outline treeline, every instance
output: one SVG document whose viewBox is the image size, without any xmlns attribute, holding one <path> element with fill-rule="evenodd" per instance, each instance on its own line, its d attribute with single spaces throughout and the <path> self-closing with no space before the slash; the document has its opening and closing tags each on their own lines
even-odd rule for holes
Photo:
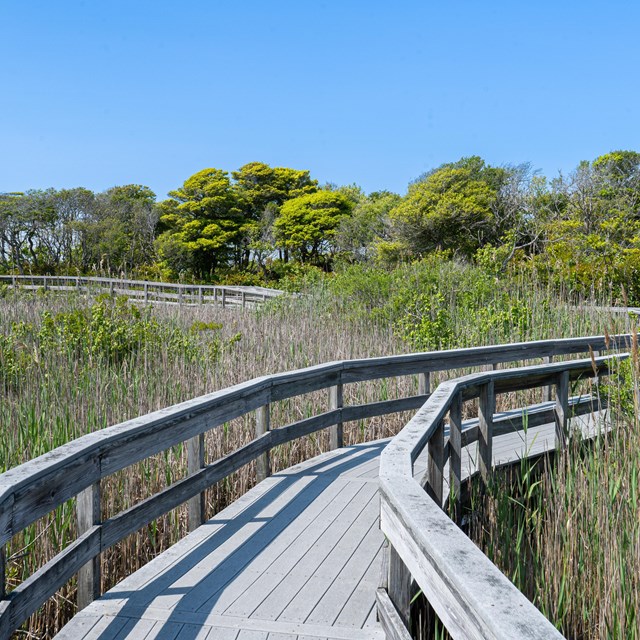
<svg viewBox="0 0 640 640">
<path fill-rule="evenodd" d="M 475 263 L 497 274 L 508 269 L 531 269 L 544 279 L 556 281 L 584 294 L 594 289 L 609 289 L 617 296 L 640 300 L 640 153 L 617 150 L 581 164 L 572 173 L 549 180 L 531 169 L 530 164 L 491 166 L 476 156 L 441 165 L 411 183 L 405 196 L 383 191 L 366 194 L 357 186 L 320 185 L 307 171 L 250 163 L 230 173 L 219 169 L 205 169 L 192 176 L 160 203 L 148 187 L 137 185 L 118 186 L 97 194 L 83 188 L 0 194 L 0 269 L 6 272 L 31 273 L 80 272 L 205 281 L 274 282 L 296 271 L 331 270 L 339 263 L 369 263 L 385 266 L 420 259 L 433 252 Z"/>
</svg>

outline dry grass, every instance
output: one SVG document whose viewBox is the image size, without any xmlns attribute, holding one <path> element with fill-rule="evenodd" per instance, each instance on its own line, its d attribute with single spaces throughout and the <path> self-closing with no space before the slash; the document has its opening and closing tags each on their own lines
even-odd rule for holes
<svg viewBox="0 0 640 640">
<path fill-rule="evenodd" d="M 52 354 L 46 361 L 40 362 L 17 384 L 8 386 L 0 404 L 0 420 L 3 436 L 0 446 L 0 466 L 7 469 L 83 434 L 116 423 L 265 374 L 293 369 L 333 360 L 378 356 L 405 352 L 410 350 L 394 335 L 390 322 L 372 321 L 366 313 L 350 313 L 343 301 L 335 305 L 330 297 L 320 296 L 270 304 L 256 311 L 198 307 L 160 306 L 151 311 L 160 324 L 187 333 L 195 323 L 222 323 L 218 339 L 222 346 L 216 359 L 190 355 L 166 344 L 139 351 L 113 365 L 99 361 L 79 361 L 73 352 Z M 185 449 L 180 446 L 112 476 L 103 482 L 103 517 L 108 517 L 156 492 L 186 474 Z M 8 548 L 8 588 L 18 584 L 75 537 L 74 505 L 72 501 L 13 539 Z M 104 590 L 182 537 L 186 531 L 185 509 L 177 509 L 102 555 Z M 0 300 L 0 326 L 6 331 L 15 322 L 38 324 L 46 311 L 53 314 L 87 306 L 92 302 L 84 297 L 51 294 L 10 296 Z M 567 305 L 559 305 L 555 319 L 545 305 L 545 323 L 532 322 L 531 338 L 601 333 L 606 326 L 612 331 L 625 331 L 626 321 L 595 313 L 574 314 Z M 24 628 L 31 637 L 51 637 L 75 611 L 75 586 L 72 582 L 54 597 Z M 412 376 L 345 386 L 345 405 L 416 394 L 418 381 Z M 248 414 L 207 434 L 207 460 L 214 460 L 254 438 L 254 417 Z M 272 426 L 280 426 L 327 409 L 328 395 L 320 392 L 276 403 L 272 407 Z M 207 512 L 210 516 L 248 490 L 255 482 L 252 464 L 207 491 Z M 394 435 L 405 423 L 408 416 L 400 414 L 346 425 L 346 443 L 366 441 Z M 322 433 L 286 445 L 273 452 L 274 470 L 282 469 L 327 449 L 327 435 Z"/>
</svg>

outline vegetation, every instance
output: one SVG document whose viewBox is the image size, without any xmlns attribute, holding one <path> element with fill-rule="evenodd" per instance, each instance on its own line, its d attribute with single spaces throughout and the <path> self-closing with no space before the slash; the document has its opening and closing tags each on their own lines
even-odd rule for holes
<svg viewBox="0 0 640 640">
<path fill-rule="evenodd" d="M 617 302 L 640 303 L 640 152 L 615 151 L 581 163 L 571 174 L 548 180 L 526 165 L 494 167 L 475 156 L 444 164 L 413 181 L 404 197 L 383 191 L 366 194 L 357 186 L 321 185 L 306 171 L 252 162 L 233 172 L 208 167 L 194 174 L 159 204 L 148 187 L 128 184 L 95 194 L 83 188 L 0 194 L 0 271 L 22 273 L 98 273 L 199 281 L 276 284 L 297 268 L 288 265 L 315 266 L 328 273 L 345 264 L 362 263 L 384 268 L 421 259 L 433 253 L 478 265 L 490 274 L 527 271 L 543 282 L 584 297 L 600 291 Z"/>
<path fill-rule="evenodd" d="M 307 171 L 250 163 L 231 173 L 211 167 L 195 173 L 160 203 L 146 186 L 124 185 L 96 194 L 82 188 L 0 195 L 0 271 L 8 273 L 92 273 L 235 284 L 267 284 L 307 293 L 301 298 L 279 298 L 252 312 L 190 307 L 137 307 L 124 300 L 49 293 L 27 294 L 5 288 L 0 291 L 0 419 L 5 436 L 0 443 L 0 469 L 11 467 L 83 434 L 257 376 L 337 359 L 629 330 L 634 328 L 626 315 L 612 315 L 589 304 L 640 304 L 640 153 L 619 150 L 581 164 L 572 174 L 549 181 L 525 165 L 492 167 L 476 156 L 440 166 L 412 183 L 405 197 L 384 191 L 366 194 L 357 186 L 319 185 Z M 637 626 L 639 511 L 637 497 L 637 363 L 610 386 L 617 430 L 591 447 L 578 447 L 500 482 L 474 501 L 469 534 L 567 635 L 588 638 L 620 637 Z M 179 446 L 106 480 L 102 508 L 107 518 L 186 474 L 185 450 Z M 13 539 L 7 548 L 9 588 L 17 584 L 76 536 L 72 502 Z M 103 555 L 104 589 L 178 539 L 186 529 L 184 510 L 179 508 Z M 346 386 L 345 402 L 355 404 L 416 393 L 417 381 L 409 376 Z M 26 630 L 35 637 L 49 637 L 73 614 L 73 581 L 30 622 Z M 207 437 L 207 459 L 215 459 L 251 440 L 254 426 L 250 415 L 213 430 Z M 247 490 L 255 480 L 251 465 L 207 492 L 207 512 L 213 514 Z M 273 425 L 282 425 L 326 409 L 324 393 L 273 403 Z M 347 443 L 393 435 L 408 417 L 397 415 L 347 425 Z M 277 470 L 319 453 L 328 445 L 324 433 L 276 449 L 273 464 Z M 512 499 L 504 488 L 515 480 L 518 490 Z"/>
<path fill-rule="evenodd" d="M 269 372 L 293 369 L 335 359 L 376 356 L 430 346 L 439 328 L 446 328 L 447 346 L 594 333 L 625 330 L 627 318 L 591 309 L 583 314 L 573 313 L 570 302 L 549 297 L 548 286 L 513 279 L 496 288 L 495 279 L 474 266 L 435 257 L 390 271 L 354 264 L 333 277 L 322 279 L 303 298 L 277 299 L 255 312 L 205 307 L 135 307 L 123 300 L 54 293 L 32 294 L 7 291 L 0 301 L 1 348 L 0 367 L 4 393 L 0 408 L 0 421 L 7 427 L 0 448 L 0 464 L 4 470 L 83 434 Z M 177 447 L 109 478 L 103 485 L 103 514 L 107 518 L 153 493 L 187 473 L 184 447 Z M 72 501 L 12 540 L 7 549 L 9 586 L 17 584 L 76 536 Z M 180 508 L 103 554 L 103 588 L 108 587 L 185 534 L 185 511 Z M 417 381 L 411 377 L 347 385 L 344 402 L 355 404 L 417 393 Z M 52 635 L 73 612 L 75 584 L 71 583 L 30 622 L 28 629 L 36 638 Z M 207 460 L 214 460 L 254 437 L 251 415 L 214 430 L 207 437 Z M 272 406 L 274 426 L 326 410 L 327 395 L 319 393 L 276 403 Z M 211 515 L 247 490 L 255 480 L 251 465 L 207 492 L 207 512 Z M 366 441 L 391 435 L 404 425 L 409 416 L 397 415 L 346 425 L 346 442 Z M 325 433 L 277 449 L 272 460 L 277 470 L 316 454 L 328 447 Z M 424 320 L 411 332 L 408 320 L 421 303 L 407 311 L 406 301 L 416 298 L 418 287 L 439 292 L 448 300 L 446 317 L 420 306 Z M 473 333 L 479 303 L 487 310 L 486 333 Z M 519 310 L 513 313 L 506 299 L 515 300 Z"/>
</svg>

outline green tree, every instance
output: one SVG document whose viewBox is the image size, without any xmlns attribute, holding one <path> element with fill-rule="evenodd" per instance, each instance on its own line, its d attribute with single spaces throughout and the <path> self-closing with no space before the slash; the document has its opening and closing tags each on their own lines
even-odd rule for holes
<svg viewBox="0 0 640 640">
<path fill-rule="evenodd" d="M 404 244 L 419 256 L 435 249 L 450 250 L 470 258 L 477 249 L 500 235 L 493 207 L 507 175 L 507 170 L 486 165 L 481 158 L 474 156 L 441 166 L 412 184 L 404 200 L 389 213 L 394 231 Z"/>
<path fill-rule="evenodd" d="M 279 216 L 275 221 L 274 226 L 277 238 L 285 248 L 297 254 L 302 262 L 319 262 L 320 257 L 330 252 L 333 247 L 333 240 L 341 221 L 352 212 L 352 204 L 345 196 L 339 193 L 326 191 L 321 191 L 289 200 L 282 205 Z"/>
<path fill-rule="evenodd" d="M 402 199 L 398 194 L 385 191 L 371 193 L 367 196 L 363 196 L 355 203 L 352 214 L 342 219 L 336 234 L 335 244 L 347 261 L 355 262 L 369 260 L 375 252 L 376 243 L 389 240 L 389 213 L 394 207 L 398 206 Z"/>
<path fill-rule="evenodd" d="M 196 173 L 185 181 L 182 187 L 169 193 L 170 199 L 161 203 L 161 233 L 157 241 L 157 248 L 160 256 L 176 273 L 187 269 L 199 278 L 204 278 L 214 272 L 218 266 L 233 258 L 234 250 L 245 232 L 247 221 L 239 205 L 237 193 L 232 186 L 227 172 L 217 169 L 209 168 Z"/>
</svg>

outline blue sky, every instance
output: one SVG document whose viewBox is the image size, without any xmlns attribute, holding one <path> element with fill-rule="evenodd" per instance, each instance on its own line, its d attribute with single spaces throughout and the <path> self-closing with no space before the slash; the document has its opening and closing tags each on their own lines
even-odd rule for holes
<svg viewBox="0 0 640 640">
<path fill-rule="evenodd" d="M 548 176 L 570 171 L 578 162 L 618 148 L 640 150 L 640 1 L 597 2 L 408 1 L 395 3 L 378 1 L 266 2 L 71 0 L 0 0 L 0 192 L 34 188 L 83 186 L 99 191 L 117 184 L 141 183 L 149 186 L 162 198 L 194 172 L 209 166 L 231 171 L 252 160 L 309 170 L 321 182 L 358 183 L 367 191 L 386 189 L 404 193 L 408 182 L 429 168 L 476 153 L 492 164 L 529 162 Z"/>
</svg>

